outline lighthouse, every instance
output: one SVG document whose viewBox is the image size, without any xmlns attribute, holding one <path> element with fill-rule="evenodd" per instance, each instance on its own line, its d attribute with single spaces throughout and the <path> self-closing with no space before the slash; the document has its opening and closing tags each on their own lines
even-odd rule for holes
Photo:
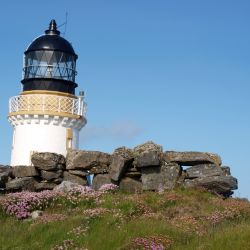
<svg viewBox="0 0 250 250">
<path fill-rule="evenodd" d="M 70 43 L 60 35 L 56 22 L 52 20 L 44 34 L 35 39 L 28 47 L 24 54 L 23 68 L 22 91 L 19 95 L 10 98 L 9 103 L 9 111 L 8 118 L 13 127 L 13 136 L 11 158 L 11 166 L 24 165 L 31 165 L 31 157 L 34 152 L 52 152 L 66 156 L 68 149 L 78 149 L 79 139 L 79 133 L 86 123 L 86 105 L 84 101 L 84 92 L 80 91 L 78 96 L 74 93 L 78 85 L 75 81 L 76 75 L 76 61 L 78 57 Z"/>
</svg>

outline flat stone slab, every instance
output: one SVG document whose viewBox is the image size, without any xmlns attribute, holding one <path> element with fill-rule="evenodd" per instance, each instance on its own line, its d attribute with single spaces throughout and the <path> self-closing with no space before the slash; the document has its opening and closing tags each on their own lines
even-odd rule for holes
<svg viewBox="0 0 250 250">
<path fill-rule="evenodd" d="M 195 152 L 179 152 L 171 151 L 167 151 L 163 153 L 163 159 L 167 162 L 175 162 L 181 165 L 186 166 L 190 166 L 202 164 L 207 163 L 212 163 L 217 165 L 220 166 L 222 162 L 221 163 L 221 159 L 219 155 L 211 153 Z"/>
<path fill-rule="evenodd" d="M 191 179 L 200 177 L 204 177 L 219 176 L 224 174 L 224 172 L 222 168 L 214 164 L 199 164 L 201 165 L 196 165 L 191 167 L 187 169 L 186 170 L 187 175 L 186 178 L 190 178 Z"/>
</svg>

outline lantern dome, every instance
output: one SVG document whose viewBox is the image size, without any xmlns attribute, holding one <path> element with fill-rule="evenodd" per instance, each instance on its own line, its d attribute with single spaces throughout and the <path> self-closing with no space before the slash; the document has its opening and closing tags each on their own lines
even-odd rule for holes
<svg viewBox="0 0 250 250">
<path fill-rule="evenodd" d="M 28 47 L 24 54 L 23 80 L 22 81 L 23 87 L 23 91 L 40 90 L 44 90 L 64 92 L 74 94 L 75 89 L 78 85 L 75 83 L 76 69 L 76 64 L 77 56 L 71 44 L 67 40 L 60 36 L 60 31 L 57 30 L 57 26 L 55 20 L 52 20 L 49 25 L 49 29 L 45 31 L 45 34 L 35 39 Z"/>
</svg>

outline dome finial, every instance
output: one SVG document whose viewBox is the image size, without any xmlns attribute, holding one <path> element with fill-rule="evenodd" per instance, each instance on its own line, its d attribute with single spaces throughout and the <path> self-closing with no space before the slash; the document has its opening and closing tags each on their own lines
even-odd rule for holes
<svg viewBox="0 0 250 250">
<path fill-rule="evenodd" d="M 52 19 L 49 25 L 49 29 L 45 31 L 45 34 L 52 35 L 60 35 L 60 31 L 57 30 L 57 25 L 55 20 L 53 19 Z"/>
</svg>

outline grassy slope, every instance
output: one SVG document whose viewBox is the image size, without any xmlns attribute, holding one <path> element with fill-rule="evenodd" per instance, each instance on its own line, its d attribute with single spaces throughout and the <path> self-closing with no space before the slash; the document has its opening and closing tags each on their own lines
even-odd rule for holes
<svg viewBox="0 0 250 250">
<path fill-rule="evenodd" d="M 158 242 L 166 243 L 166 248 L 171 245 L 169 249 L 225 249 L 250 249 L 250 202 L 236 199 L 229 199 L 225 200 L 203 191 L 193 190 L 176 190 L 159 194 L 155 193 L 131 194 L 126 194 L 119 192 L 104 195 L 100 197 L 86 201 L 78 200 L 78 205 L 73 205 L 69 202 L 62 201 L 58 202 L 45 211 L 45 216 L 36 221 L 27 220 L 19 221 L 12 217 L 7 216 L 1 211 L 0 216 L 0 249 L 18 249 L 28 250 L 51 249 L 57 245 L 61 246 L 66 245 L 65 240 L 69 239 L 75 246 L 60 249 L 82 249 L 97 250 L 126 249 L 140 249 L 131 241 L 137 237 L 144 237 L 155 236 L 159 238 Z M 62 220 L 56 221 L 56 214 L 60 214 Z"/>
</svg>

